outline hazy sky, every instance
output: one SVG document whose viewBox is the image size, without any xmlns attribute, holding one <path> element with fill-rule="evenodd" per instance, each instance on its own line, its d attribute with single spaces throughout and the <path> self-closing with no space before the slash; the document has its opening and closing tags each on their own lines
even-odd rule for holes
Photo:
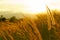
<svg viewBox="0 0 60 40">
<path fill-rule="evenodd" d="M 48 8 L 55 9 L 60 9 L 60 0 L 0 0 L 0 11 L 8 11 L 21 12 L 29 12 L 33 13 L 43 11 L 47 10 L 45 9 L 45 5 L 48 5 L 50 7 Z"/>
</svg>

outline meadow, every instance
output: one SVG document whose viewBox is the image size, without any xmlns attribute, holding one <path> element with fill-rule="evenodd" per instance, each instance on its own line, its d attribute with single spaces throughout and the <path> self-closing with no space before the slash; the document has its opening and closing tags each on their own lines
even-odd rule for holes
<svg viewBox="0 0 60 40">
<path fill-rule="evenodd" d="M 18 19 L 14 16 L 8 19 L 2 16 L 0 18 L 0 40 L 60 40 L 60 12 L 54 11 L 53 13 L 55 14 L 53 15 L 56 23 L 55 27 L 52 27 L 51 30 L 48 30 L 48 25 L 47 18 L 47 14 L 41 14 L 43 13 L 35 15 L 37 18 L 38 19 L 33 19 L 30 17 L 26 17 L 19 19 Z"/>
</svg>

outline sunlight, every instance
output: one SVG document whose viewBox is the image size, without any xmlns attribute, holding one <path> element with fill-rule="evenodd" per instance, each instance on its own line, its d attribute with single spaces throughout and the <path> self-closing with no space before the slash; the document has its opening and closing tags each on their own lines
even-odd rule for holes
<svg viewBox="0 0 60 40">
<path fill-rule="evenodd" d="M 46 11 L 45 6 L 46 5 L 40 4 L 36 3 L 38 4 L 32 4 L 28 6 L 27 4 L 28 7 L 27 7 L 25 11 L 27 11 L 33 14 L 40 12 L 42 12 Z"/>
<path fill-rule="evenodd" d="M 11 10 L 12 11 L 17 12 L 30 13 L 34 14 L 40 12 L 46 11 L 44 2 L 41 0 L 4 0 L 6 1 L 1 1 L 0 4 L 3 4 L 1 6 L 2 10 L 4 7 L 4 10 L 7 8 Z M 5 8 L 4 6 L 5 4 Z"/>
<path fill-rule="evenodd" d="M 60 9 L 60 4 L 59 6 L 60 2 L 59 0 L 54 0 L 56 1 L 52 0 L 47 1 L 49 0 L 0 0 L 0 9 L 1 11 L 6 10 L 6 11 L 9 10 L 14 12 L 18 12 L 29 13 L 33 14 L 41 12 L 45 12 L 46 10 L 45 5 L 49 5 L 47 6 L 51 9 Z"/>
</svg>

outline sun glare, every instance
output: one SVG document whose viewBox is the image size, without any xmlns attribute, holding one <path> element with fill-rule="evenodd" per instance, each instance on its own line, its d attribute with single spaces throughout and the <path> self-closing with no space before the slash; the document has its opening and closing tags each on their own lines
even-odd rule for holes
<svg viewBox="0 0 60 40">
<path fill-rule="evenodd" d="M 5 5 L 6 7 L 5 7 L 5 10 L 6 8 L 11 9 L 11 11 L 14 11 L 14 12 L 32 13 L 32 14 L 38 13 L 38 12 L 43 12 L 43 11 L 46 11 L 46 9 L 45 9 L 45 3 L 42 0 L 5 0 L 5 1 L 1 1 L 0 4 L 2 4 Z M 8 6 L 6 6 L 7 4 Z M 3 8 L 3 7 L 0 7 Z M 3 6 L 1 5 L 1 6 Z"/>
</svg>

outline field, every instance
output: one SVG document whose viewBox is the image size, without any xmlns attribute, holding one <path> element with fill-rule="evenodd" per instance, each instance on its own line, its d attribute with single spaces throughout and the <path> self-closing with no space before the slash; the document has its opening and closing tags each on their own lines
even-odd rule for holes
<svg viewBox="0 0 60 40">
<path fill-rule="evenodd" d="M 15 17 L 11 17 L 10 19 L 3 18 L 1 15 L 0 20 L 0 40 L 60 40 L 60 18 L 59 20 L 60 16 L 60 12 L 54 12 L 56 11 L 52 12 L 55 14 L 53 15 L 55 20 L 56 24 L 55 26 L 50 29 L 52 30 L 48 30 L 48 25 L 47 18 L 47 14 L 38 14 L 36 15 L 37 19 L 33 19 L 29 17 L 25 17 L 20 19 L 16 19 Z"/>
</svg>

